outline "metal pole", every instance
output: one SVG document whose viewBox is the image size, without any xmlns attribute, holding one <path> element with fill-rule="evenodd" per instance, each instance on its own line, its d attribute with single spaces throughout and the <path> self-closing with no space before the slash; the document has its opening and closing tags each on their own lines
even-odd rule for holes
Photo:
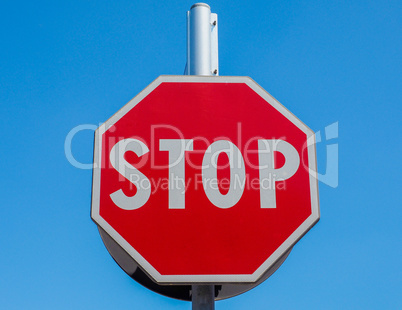
<svg viewBox="0 0 402 310">
<path fill-rule="evenodd" d="M 214 305 L 215 297 L 215 289 L 214 285 L 192 285 L 192 310 L 214 310 L 215 308 L 215 303 Z"/>
<path fill-rule="evenodd" d="M 187 58 L 186 75 L 202 75 L 207 76 L 218 75 L 218 53 L 217 20 L 217 15 L 212 13 L 209 5 L 202 3 L 195 3 L 187 13 Z M 192 285 L 192 310 L 215 310 L 215 285 Z"/>
<path fill-rule="evenodd" d="M 190 75 L 205 75 L 203 76 L 218 75 L 219 70 L 218 65 L 218 47 L 217 24 L 217 14 L 212 13 L 209 5 L 202 3 L 195 3 L 187 14 L 187 66 L 185 74 Z"/>
</svg>

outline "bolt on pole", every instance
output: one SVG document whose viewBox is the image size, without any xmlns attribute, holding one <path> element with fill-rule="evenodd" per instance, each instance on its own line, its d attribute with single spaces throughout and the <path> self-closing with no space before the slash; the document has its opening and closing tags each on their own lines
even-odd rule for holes
<svg viewBox="0 0 402 310">
<path fill-rule="evenodd" d="M 185 73 L 187 75 L 217 76 L 219 74 L 218 59 L 218 53 L 217 14 L 211 13 L 210 6 L 204 3 L 195 3 L 187 13 L 187 63 Z M 192 285 L 192 310 L 215 310 L 215 285 Z"/>
</svg>

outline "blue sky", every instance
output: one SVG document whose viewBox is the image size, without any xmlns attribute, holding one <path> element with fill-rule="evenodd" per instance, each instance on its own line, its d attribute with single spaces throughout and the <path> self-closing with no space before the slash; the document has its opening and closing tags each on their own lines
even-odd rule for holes
<svg viewBox="0 0 402 310">
<path fill-rule="evenodd" d="M 161 74 L 183 74 L 186 58 L 186 12 L 194 2 L 184 1 L 39 1 L 4 2 L 0 15 L 0 131 L 2 135 L 0 150 L 1 235 L 0 240 L 0 306 L 5 309 L 190 309 L 190 303 L 167 298 L 149 291 L 129 278 L 109 256 L 90 217 L 92 170 L 77 169 L 66 159 L 64 145 L 67 134 L 75 127 L 82 124 L 99 125 Z M 326 174 L 327 165 L 327 145 L 336 144 L 339 149 L 337 174 L 320 183 L 321 220 L 294 248 L 286 261 L 273 276 L 253 290 L 237 297 L 215 303 L 217 309 L 402 309 L 401 234 L 401 129 L 401 54 L 402 4 L 396 1 L 209 1 L 209 5 L 219 18 L 220 75 L 250 76 L 312 129 L 322 134 L 322 142 L 317 145 L 319 173 Z M 88 129 L 76 135 L 72 142 L 72 153 L 79 162 L 91 163 L 94 133 Z M 330 141 L 325 140 L 325 127 L 338 122 L 338 137 Z"/>
</svg>

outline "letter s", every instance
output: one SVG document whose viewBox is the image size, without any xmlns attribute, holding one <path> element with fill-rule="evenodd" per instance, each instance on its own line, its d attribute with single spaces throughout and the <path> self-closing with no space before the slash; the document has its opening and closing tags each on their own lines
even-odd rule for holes
<svg viewBox="0 0 402 310">
<path fill-rule="evenodd" d="M 132 151 L 139 157 L 149 152 L 148 148 L 141 140 L 131 139 L 123 139 L 114 145 L 110 152 L 110 161 L 113 167 L 122 175 L 133 184 L 137 187 L 137 193 L 133 196 L 126 196 L 121 189 L 109 195 L 113 201 L 119 208 L 126 210 L 133 210 L 142 207 L 149 199 L 151 192 L 151 185 L 149 179 L 142 173 L 125 160 L 124 156 L 127 151 Z"/>
</svg>

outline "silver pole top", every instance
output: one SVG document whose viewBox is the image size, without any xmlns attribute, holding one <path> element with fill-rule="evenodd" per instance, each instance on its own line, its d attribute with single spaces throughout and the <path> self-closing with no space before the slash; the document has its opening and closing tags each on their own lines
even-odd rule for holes
<svg viewBox="0 0 402 310">
<path fill-rule="evenodd" d="M 217 14 L 211 13 L 210 5 L 203 3 L 195 3 L 187 13 L 187 64 L 185 74 L 191 75 L 214 76 L 219 75 L 218 46 L 218 35 Z"/>
<path fill-rule="evenodd" d="M 192 5 L 190 9 L 190 10 L 194 8 L 195 7 L 199 6 L 203 6 L 209 8 L 210 10 L 210 6 L 208 4 L 204 3 L 196 3 Z"/>
</svg>

